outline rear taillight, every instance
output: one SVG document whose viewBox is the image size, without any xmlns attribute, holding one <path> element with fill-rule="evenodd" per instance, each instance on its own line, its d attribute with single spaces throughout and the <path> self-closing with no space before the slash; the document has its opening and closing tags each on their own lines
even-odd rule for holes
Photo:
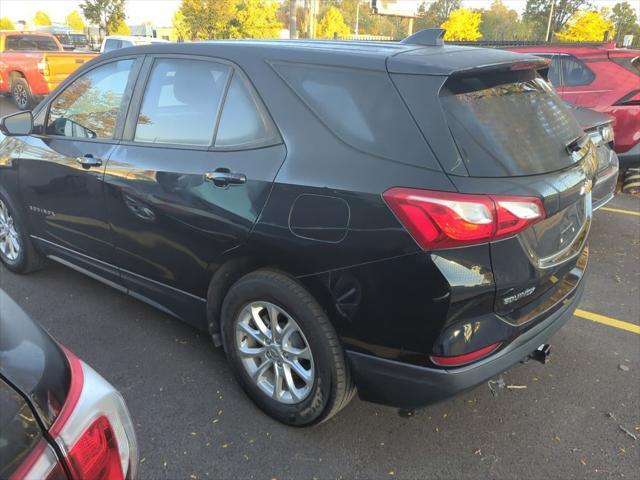
<svg viewBox="0 0 640 480">
<path fill-rule="evenodd" d="M 495 352 L 499 347 L 501 343 L 495 343 L 479 349 L 462 355 L 452 356 L 431 356 L 431 361 L 436 365 L 448 367 L 457 367 L 469 364 L 479 360 L 488 356 Z"/>
<path fill-rule="evenodd" d="M 121 465 L 117 439 L 107 417 L 101 416 L 94 421 L 84 432 L 72 447 L 68 456 L 71 470 L 75 479 L 86 479 L 123 480 L 124 474 Z"/>
<path fill-rule="evenodd" d="M 138 461 L 137 443 L 131 419 L 121 395 L 108 383 L 92 369 L 67 350 L 64 351 L 70 365 L 71 382 L 67 398 L 60 413 L 49 430 L 49 434 L 55 441 L 73 480 L 131 480 L 136 478 Z M 34 476 L 33 467 L 15 480 L 42 478 L 48 480 L 67 478 L 61 465 L 46 459 L 44 455 L 34 463 L 34 468 L 38 466 L 38 472 L 43 472 L 46 465 L 52 465 L 47 473 Z"/>
<path fill-rule="evenodd" d="M 49 66 L 48 62 L 46 58 L 42 58 L 37 64 L 37 67 L 40 73 L 44 76 L 49 76 L 50 72 L 49 70 Z"/>
<path fill-rule="evenodd" d="M 426 250 L 452 248 L 497 240 L 515 235 L 545 217 L 544 208 L 540 199 L 535 197 L 464 194 L 397 187 L 383 193 L 384 200 L 421 247 Z"/>
</svg>

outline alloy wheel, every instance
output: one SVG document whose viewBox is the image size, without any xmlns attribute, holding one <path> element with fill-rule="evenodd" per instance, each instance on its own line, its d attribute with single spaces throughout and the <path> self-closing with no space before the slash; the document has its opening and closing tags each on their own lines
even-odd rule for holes
<svg viewBox="0 0 640 480">
<path fill-rule="evenodd" d="M 13 96 L 16 103 L 20 108 L 26 108 L 28 104 L 28 93 L 25 88 L 22 84 L 16 84 L 13 89 Z"/>
<path fill-rule="evenodd" d="M 15 262 L 20 254 L 21 246 L 19 236 L 15 226 L 13 218 L 4 202 L 0 199 L 0 252 L 9 262 Z"/>
<path fill-rule="evenodd" d="M 309 344 L 300 328 L 293 318 L 280 307 L 268 302 L 257 301 L 246 305 L 241 311 L 237 320 L 235 333 L 236 347 L 242 363 L 252 381 L 264 393 L 280 403 L 289 404 L 299 403 L 309 395 L 313 388 L 315 377 L 313 356 Z"/>
</svg>

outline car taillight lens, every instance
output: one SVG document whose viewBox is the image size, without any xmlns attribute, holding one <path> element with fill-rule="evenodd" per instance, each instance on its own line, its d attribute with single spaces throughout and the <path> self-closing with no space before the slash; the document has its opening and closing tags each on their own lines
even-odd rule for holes
<svg viewBox="0 0 640 480">
<path fill-rule="evenodd" d="M 71 449 L 68 456 L 73 474 L 75 478 L 82 479 L 123 480 L 124 476 L 120 462 L 120 457 L 117 440 L 107 417 L 101 416 L 94 421 L 80 437 Z"/>
<path fill-rule="evenodd" d="M 448 367 L 456 367 L 466 365 L 479 360 L 488 356 L 497 350 L 501 343 L 494 343 L 487 346 L 466 354 L 454 356 L 431 356 L 431 361 L 436 365 Z"/>
<path fill-rule="evenodd" d="M 42 75 L 47 76 L 50 74 L 48 61 L 44 58 L 37 63 L 37 67 L 39 71 Z"/>
<path fill-rule="evenodd" d="M 114 388 L 92 369 L 67 350 L 63 349 L 69 363 L 71 375 L 71 382 L 66 400 L 58 416 L 49 430 L 49 435 L 54 439 L 73 480 L 133 480 L 137 477 L 138 451 L 134 430 L 129 413 L 121 396 Z M 47 474 L 31 475 L 36 472 L 31 468 L 23 475 L 14 480 L 41 478 L 48 480 L 56 480 L 67 477 L 60 463 L 56 465 L 43 456 L 34 464 L 38 472 L 43 472 L 46 465 L 53 465 Z"/>
<path fill-rule="evenodd" d="M 383 197 L 387 204 L 421 247 L 426 250 L 436 250 L 488 242 L 515 235 L 546 216 L 540 198 L 531 197 L 465 194 L 396 187 L 384 192 Z"/>
</svg>

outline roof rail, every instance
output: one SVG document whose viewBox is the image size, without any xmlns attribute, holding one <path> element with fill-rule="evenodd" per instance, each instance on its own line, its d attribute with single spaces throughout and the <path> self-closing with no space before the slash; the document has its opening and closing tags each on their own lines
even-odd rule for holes
<svg viewBox="0 0 640 480">
<path fill-rule="evenodd" d="M 408 44 L 412 44 L 428 46 L 444 46 L 444 37 L 446 30 L 438 28 L 430 28 L 421 30 L 404 39 L 399 43 Z"/>
</svg>

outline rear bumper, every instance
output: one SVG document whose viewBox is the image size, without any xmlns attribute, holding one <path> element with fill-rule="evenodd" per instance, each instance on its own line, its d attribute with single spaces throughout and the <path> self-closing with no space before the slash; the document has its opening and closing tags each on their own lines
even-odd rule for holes
<svg viewBox="0 0 640 480">
<path fill-rule="evenodd" d="M 611 159 L 610 166 L 598 174 L 595 184 L 592 191 L 592 208 L 595 210 L 601 207 L 610 201 L 614 195 L 619 172 L 618 161 L 615 152 L 611 151 Z"/>
<path fill-rule="evenodd" d="M 449 370 L 430 368 L 412 365 L 352 351 L 346 351 L 360 396 L 364 400 L 399 408 L 412 409 L 423 407 L 446 399 L 473 388 L 503 372 L 527 357 L 542 344 L 548 343 L 549 339 L 571 318 L 582 296 L 585 282 L 581 281 L 569 297 L 564 300 L 564 304 L 545 319 L 515 339 L 502 350 L 486 359 L 469 366 Z"/>
<path fill-rule="evenodd" d="M 620 168 L 633 168 L 640 167 L 640 143 L 638 143 L 628 151 L 622 153 L 618 153 Z"/>
</svg>

